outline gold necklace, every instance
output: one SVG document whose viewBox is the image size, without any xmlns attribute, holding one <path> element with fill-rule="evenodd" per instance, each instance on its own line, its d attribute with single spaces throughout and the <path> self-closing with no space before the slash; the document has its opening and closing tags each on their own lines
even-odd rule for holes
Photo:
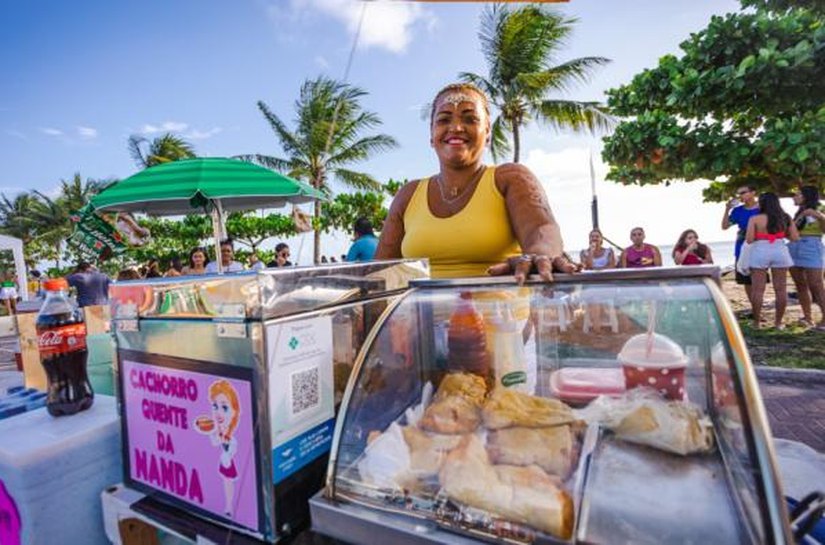
<svg viewBox="0 0 825 545">
<path fill-rule="evenodd" d="M 481 165 L 468 184 L 464 188 L 459 191 L 458 188 L 452 188 L 450 191 L 452 198 L 447 198 L 444 192 L 444 183 L 442 174 L 438 174 L 436 177 L 436 184 L 438 187 L 443 202 L 450 204 L 458 200 L 462 197 L 468 188 L 474 186 L 486 169 L 485 165 Z"/>
</svg>

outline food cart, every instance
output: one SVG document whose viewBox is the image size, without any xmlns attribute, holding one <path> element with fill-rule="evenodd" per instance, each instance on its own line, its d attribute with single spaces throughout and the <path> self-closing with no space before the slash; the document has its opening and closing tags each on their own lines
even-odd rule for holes
<svg viewBox="0 0 825 545">
<path fill-rule="evenodd" d="M 668 269 L 610 271 L 557 276 L 553 284 L 531 282 L 519 287 L 508 279 L 419 280 L 385 312 L 368 338 L 351 377 L 336 426 L 325 489 L 310 500 L 314 530 L 351 543 L 473 543 L 481 541 L 571 544 L 746 543 L 793 543 L 764 407 L 742 335 L 718 284 L 720 271 L 712 266 Z M 585 320 L 596 304 L 609 320 Z"/>
<path fill-rule="evenodd" d="M 427 261 L 401 260 L 320 267 L 292 267 L 229 275 L 168 278 L 118 283 L 111 288 L 111 314 L 117 349 L 116 379 L 120 404 L 125 488 L 144 494 L 130 508 L 175 533 L 193 538 L 201 534 L 213 541 L 253 539 L 274 542 L 308 522 L 307 498 L 323 485 L 335 414 L 357 351 L 384 308 L 406 290 L 409 279 L 428 277 Z"/>
</svg>

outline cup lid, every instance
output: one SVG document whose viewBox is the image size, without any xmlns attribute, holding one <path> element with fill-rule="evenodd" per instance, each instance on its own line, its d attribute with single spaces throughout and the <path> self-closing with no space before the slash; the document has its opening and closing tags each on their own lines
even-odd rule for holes
<svg viewBox="0 0 825 545">
<path fill-rule="evenodd" d="M 672 367 L 680 367 L 686 365 L 687 359 L 681 347 L 669 337 L 654 332 L 652 336 L 652 345 L 649 351 L 648 346 L 650 341 L 647 332 L 631 337 L 624 345 L 617 357 L 622 363 L 642 366 L 661 367 L 665 366 Z"/>
</svg>

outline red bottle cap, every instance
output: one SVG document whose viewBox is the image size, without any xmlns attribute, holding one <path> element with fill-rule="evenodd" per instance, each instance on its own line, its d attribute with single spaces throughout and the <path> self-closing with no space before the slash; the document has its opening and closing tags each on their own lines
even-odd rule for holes
<svg viewBox="0 0 825 545">
<path fill-rule="evenodd" d="M 65 278 L 57 278 L 53 279 L 46 280 L 43 284 L 44 289 L 48 291 L 68 290 L 69 286 Z"/>
</svg>

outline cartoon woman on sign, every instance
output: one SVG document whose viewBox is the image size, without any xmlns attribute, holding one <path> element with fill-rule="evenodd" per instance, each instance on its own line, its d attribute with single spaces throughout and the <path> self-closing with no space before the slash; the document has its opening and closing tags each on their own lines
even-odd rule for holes
<svg viewBox="0 0 825 545">
<path fill-rule="evenodd" d="M 237 439 L 233 436 L 239 422 L 240 410 L 238 395 L 232 384 L 225 380 L 218 380 L 209 386 L 209 396 L 212 412 L 212 417 L 204 415 L 198 416 L 195 421 L 195 427 L 202 433 L 209 435 L 213 445 L 220 447 L 220 459 L 218 471 L 223 479 L 225 496 L 225 515 L 231 518 L 233 511 L 234 481 L 238 478 L 238 473 L 234 459 L 237 449 Z"/>
</svg>

